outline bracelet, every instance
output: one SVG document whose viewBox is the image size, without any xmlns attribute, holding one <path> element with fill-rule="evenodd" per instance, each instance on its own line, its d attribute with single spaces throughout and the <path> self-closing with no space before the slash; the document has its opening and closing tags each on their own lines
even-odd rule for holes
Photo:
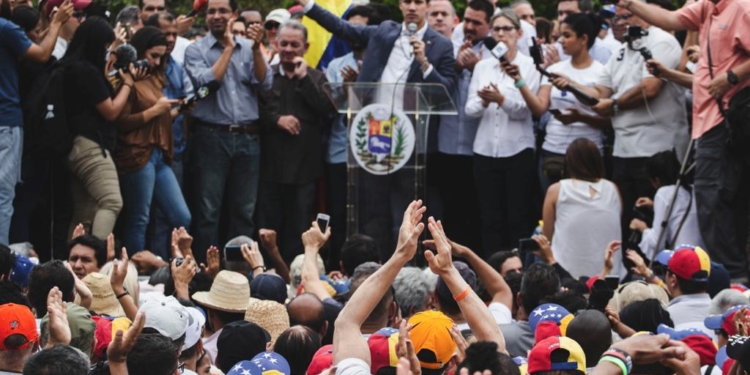
<svg viewBox="0 0 750 375">
<path fill-rule="evenodd" d="M 599 362 L 600 365 L 603 362 L 609 362 L 619 367 L 622 372 L 622 375 L 628 375 L 627 369 L 625 363 L 619 358 L 611 356 L 602 356 Z"/>
<path fill-rule="evenodd" d="M 118 300 L 125 296 L 129 295 L 129 293 L 126 289 L 125 292 L 121 294 L 116 296 L 117 301 Z"/>
<path fill-rule="evenodd" d="M 623 361 L 626 367 L 627 372 L 631 372 L 633 364 L 631 355 L 625 351 L 614 347 L 610 347 L 607 351 L 604 352 L 603 356 L 615 357 Z"/>
<path fill-rule="evenodd" d="M 467 286 L 467 288 L 460 294 L 456 296 L 454 296 L 454 300 L 457 302 L 461 301 L 462 300 L 468 296 L 471 291 L 472 291 L 471 286 Z"/>
<path fill-rule="evenodd" d="M 265 272 L 267 270 L 265 266 L 266 265 L 258 265 L 260 266 L 256 266 L 252 268 L 252 271 L 256 270 L 256 269 L 260 268 Z"/>
<path fill-rule="evenodd" d="M 515 83 L 515 87 L 519 89 L 525 85 L 526 83 L 525 79 L 522 78 L 522 79 Z"/>
</svg>

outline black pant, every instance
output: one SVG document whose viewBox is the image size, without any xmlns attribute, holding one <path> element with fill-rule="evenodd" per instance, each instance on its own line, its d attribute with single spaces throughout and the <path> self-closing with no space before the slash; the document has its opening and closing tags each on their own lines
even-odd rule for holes
<svg viewBox="0 0 750 375">
<path fill-rule="evenodd" d="M 439 153 L 436 159 L 438 167 L 431 170 L 437 175 L 440 198 L 443 205 L 443 215 L 442 220 L 448 237 L 452 240 L 476 250 L 481 249 L 480 232 L 479 207 L 474 177 L 474 157 L 467 155 L 455 155 Z"/>
<path fill-rule="evenodd" d="M 531 206 L 531 199 L 534 181 L 534 151 L 530 148 L 510 157 L 494 158 L 474 154 L 474 166 L 476 186 L 478 195 L 482 222 L 481 226 L 482 254 L 485 258 L 499 250 L 517 246 L 518 240 L 530 236 L 534 227 Z"/>
<path fill-rule="evenodd" d="M 625 246 L 631 249 L 639 250 L 638 243 L 629 243 L 631 232 L 630 227 L 630 223 L 635 216 L 634 210 L 635 204 L 639 197 L 648 197 L 653 198 L 655 194 L 655 190 L 651 183 L 646 170 L 646 164 L 649 158 L 645 157 L 629 158 L 613 157 L 613 181 L 619 189 L 622 207 L 621 228 L 623 237 L 622 241 Z M 628 270 L 635 266 L 628 258 L 622 257 L 623 263 Z"/>
<path fill-rule="evenodd" d="M 340 252 L 342 247 L 346 240 L 347 232 L 347 217 L 346 213 L 347 199 L 347 163 L 338 163 L 336 164 L 326 164 L 327 170 L 327 211 L 331 218 L 330 224 L 332 233 L 330 240 L 329 253 L 327 259 L 327 270 L 339 270 Z"/>
<path fill-rule="evenodd" d="M 695 170 L 694 183 L 700 231 L 711 259 L 724 265 L 734 279 L 747 278 L 748 274 L 746 249 L 748 220 L 748 198 L 750 186 L 750 172 L 749 167 L 729 154 L 726 147 L 727 131 L 722 123 L 698 138 L 695 156 L 696 166 Z"/>
<path fill-rule="evenodd" d="M 276 231 L 279 249 L 285 262 L 290 265 L 296 256 L 303 253 L 304 249 L 301 240 L 301 236 L 309 227 L 313 219 L 316 188 L 316 182 L 296 185 L 261 182 L 259 194 L 259 228 L 272 229 Z"/>
</svg>

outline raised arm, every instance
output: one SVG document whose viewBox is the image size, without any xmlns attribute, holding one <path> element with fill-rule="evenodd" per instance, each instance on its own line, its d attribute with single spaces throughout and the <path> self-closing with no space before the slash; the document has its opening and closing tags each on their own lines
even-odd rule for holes
<svg viewBox="0 0 750 375">
<path fill-rule="evenodd" d="M 39 45 L 33 44 L 24 52 L 23 57 L 30 60 L 40 63 L 46 63 L 50 58 L 54 50 L 59 33 L 60 30 L 63 24 L 66 23 L 73 13 L 74 7 L 70 0 L 65 0 L 60 6 L 53 18 L 48 31 L 45 37 Z"/>
<path fill-rule="evenodd" d="M 428 227 L 434 239 L 437 250 L 437 255 L 429 250 L 425 251 L 425 257 L 431 270 L 443 279 L 453 295 L 463 315 L 466 319 L 471 330 L 479 341 L 489 341 L 497 343 L 499 352 L 507 353 L 504 338 L 490 311 L 487 307 L 461 276 L 453 263 L 450 243 L 445 235 L 441 222 L 436 222 L 431 216 L 428 220 Z"/>
<path fill-rule="evenodd" d="M 648 23 L 668 31 L 686 30 L 687 28 L 680 20 L 676 12 L 667 10 L 654 4 L 650 4 L 637 0 L 620 0 L 617 6 L 625 8 Z"/>
<path fill-rule="evenodd" d="M 459 244 L 449 240 L 453 255 L 464 258 L 476 273 L 479 279 L 492 297 L 492 302 L 496 303 L 500 303 L 512 310 L 513 298 L 513 294 L 510 288 L 498 271 L 496 270 L 468 247 Z"/>
<path fill-rule="evenodd" d="M 304 258 L 302 270 L 302 283 L 305 291 L 314 294 L 322 301 L 330 297 L 319 277 L 319 273 L 316 262 L 320 248 L 327 242 L 331 234 L 331 230 L 330 225 L 327 229 L 325 234 L 321 232 L 317 222 L 313 221 L 310 229 L 302 234 L 302 242 L 304 246 Z"/>
<path fill-rule="evenodd" d="M 321 26 L 334 35 L 348 42 L 366 43 L 370 36 L 377 26 L 371 26 L 365 27 L 352 25 L 345 21 L 341 18 L 331 13 L 319 6 L 312 0 L 297 0 L 298 3 L 304 7 L 305 15 L 315 21 Z"/>
<path fill-rule="evenodd" d="M 371 359 L 368 345 L 361 332 L 361 326 L 392 284 L 401 268 L 414 257 L 418 243 L 418 239 L 424 229 L 424 225 L 421 221 L 426 209 L 419 200 L 412 202 L 405 211 L 403 221 L 400 229 L 397 248 L 391 258 L 379 269 L 364 281 L 344 307 L 335 323 L 335 331 L 333 343 L 334 349 L 334 365 L 348 358 L 360 359 L 370 365 Z"/>
</svg>

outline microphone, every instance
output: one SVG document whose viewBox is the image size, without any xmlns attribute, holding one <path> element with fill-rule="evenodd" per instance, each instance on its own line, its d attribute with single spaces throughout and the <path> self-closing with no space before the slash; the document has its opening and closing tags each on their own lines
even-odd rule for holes
<svg viewBox="0 0 750 375">
<path fill-rule="evenodd" d="M 415 35 L 417 31 L 417 24 L 415 23 L 409 23 L 407 26 L 407 35 L 410 37 Z M 411 44 L 410 50 L 410 54 L 413 55 L 414 51 L 414 47 L 413 44 L 409 43 Z"/>
<path fill-rule="evenodd" d="M 188 13 L 187 17 L 193 17 L 195 16 L 207 6 L 208 0 L 194 0 L 193 5 L 193 9 Z M 228 26 L 231 27 L 231 25 Z"/>
<path fill-rule="evenodd" d="M 181 105 L 181 109 L 183 110 L 188 108 L 196 102 L 203 100 L 219 90 L 221 86 L 221 81 L 213 80 L 208 82 L 204 85 L 195 90 L 195 96 L 192 97 L 186 102 Z"/>
<path fill-rule="evenodd" d="M 653 55 L 652 54 L 648 48 L 644 47 L 639 50 L 639 51 L 642 56 L 646 62 L 647 61 L 653 59 Z M 652 67 L 654 76 L 659 77 L 661 73 L 659 68 L 657 66 L 653 65 Z"/>
<path fill-rule="evenodd" d="M 505 55 L 508 51 L 508 47 L 502 42 L 497 42 L 494 38 L 490 37 L 486 37 L 483 41 L 486 48 L 491 51 L 492 55 L 500 60 L 501 63 L 506 63 L 504 62 L 511 63 Z"/>
<path fill-rule="evenodd" d="M 555 76 L 547 71 L 541 66 L 543 63 L 543 58 L 541 52 L 541 47 L 537 43 L 536 38 L 532 38 L 532 45 L 530 48 L 530 54 L 536 66 L 538 71 L 543 75 L 549 78 L 554 78 Z M 589 106 L 594 106 L 600 101 L 585 94 L 569 84 L 564 87 L 564 90 L 570 92 L 581 102 Z"/>
</svg>

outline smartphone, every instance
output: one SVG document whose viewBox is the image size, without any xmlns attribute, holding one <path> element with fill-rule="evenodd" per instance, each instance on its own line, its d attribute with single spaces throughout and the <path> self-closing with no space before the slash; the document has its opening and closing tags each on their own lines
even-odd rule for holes
<svg viewBox="0 0 750 375">
<path fill-rule="evenodd" d="M 224 256 L 225 260 L 229 262 L 232 261 L 244 261 L 241 250 L 241 246 L 234 245 L 232 246 L 226 246 L 224 250 Z"/>
<path fill-rule="evenodd" d="M 615 275 L 605 276 L 605 281 L 608 287 L 612 290 L 617 290 L 619 286 L 619 282 L 620 282 L 619 276 Z"/>
<path fill-rule="evenodd" d="M 176 257 L 175 262 L 176 267 L 180 267 L 184 262 L 184 258 L 177 258 Z"/>
<path fill-rule="evenodd" d="M 524 238 L 519 240 L 519 242 L 518 249 L 519 253 L 527 252 L 531 252 L 535 251 L 540 250 L 539 244 L 533 239 L 531 238 Z"/>
<path fill-rule="evenodd" d="M 316 221 L 318 225 L 320 228 L 321 232 L 325 233 L 328 227 L 330 220 L 330 216 L 326 214 L 320 213 L 317 216 Z"/>
<path fill-rule="evenodd" d="M 180 111 L 183 111 L 189 109 L 193 104 L 196 100 L 196 97 L 194 96 L 192 97 L 180 104 Z"/>
<path fill-rule="evenodd" d="M 554 115 L 558 116 L 562 115 L 562 112 L 558 109 L 551 109 L 548 111 Z"/>
</svg>

